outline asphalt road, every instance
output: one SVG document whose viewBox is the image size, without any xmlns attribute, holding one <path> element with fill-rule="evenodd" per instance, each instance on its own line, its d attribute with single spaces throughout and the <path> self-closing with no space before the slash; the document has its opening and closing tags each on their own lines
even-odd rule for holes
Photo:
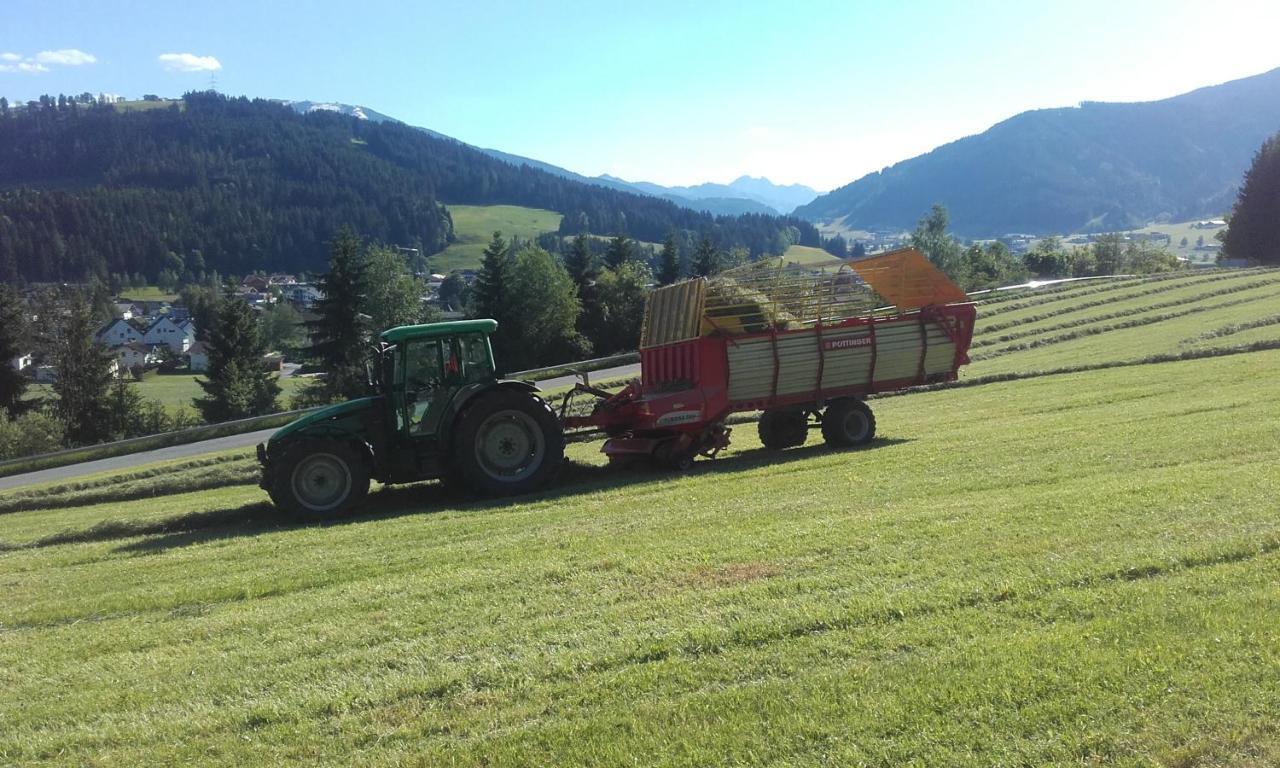
<svg viewBox="0 0 1280 768">
<path fill-rule="evenodd" d="M 89 475 L 105 472 L 126 470 L 152 463 L 197 456 L 204 454 L 238 448 L 249 448 L 267 439 L 276 429 L 259 431 L 223 437 L 192 443 L 47 469 L 0 478 L 0 492 L 32 484 L 69 481 Z M 636 363 L 597 371 L 590 374 L 593 382 L 639 375 L 640 365 Z M 578 378 L 574 376 L 563 376 L 537 382 L 544 391 L 572 385 Z"/>
</svg>

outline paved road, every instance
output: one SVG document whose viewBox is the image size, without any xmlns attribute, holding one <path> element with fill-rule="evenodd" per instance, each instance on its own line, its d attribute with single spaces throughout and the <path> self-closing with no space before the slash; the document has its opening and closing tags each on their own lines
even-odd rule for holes
<svg viewBox="0 0 1280 768">
<path fill-rule="evenodd" d="M 635 363 L 616 367 L 598 370 L 590 373 L 590 379 L 594 382 L 604 382 L 612 379 L 638 377 L 640 372 L 640 363 Z M 577 376 L 569 375 L 538 381 L 538 386 L 544 391 L 556 389 L 572 385 L 579 380 Z"/>
<path fill-rule="evenodd" d="M 145 464 L 191 457 L 213 452 L 239 448 L 249 448 L 265 440 L 276 430 L 269 429 L 131 454 L 42 470 L 0 478 L 0 491 L 38 483 L 63 482 L 102 472 L 128 470 Z M 595 371 L 590 375 L 594 382 L 639 375 L 639 363 Z M 544 391 L 569 386 L 578 379 L 573 376 L 563 376 L 537 382 Z"/>
</svg>

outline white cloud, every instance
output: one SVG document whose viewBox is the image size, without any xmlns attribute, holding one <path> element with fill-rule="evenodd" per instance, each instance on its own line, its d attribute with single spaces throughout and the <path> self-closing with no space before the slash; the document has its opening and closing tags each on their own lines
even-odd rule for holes
<svg viewBox="0 0 1280 768">
<path fill-rule="evenodd" d="M 42 51 L 32 56 L 25 56 L 7 51 L 0 54 L 0 72 L 14 72 L 37 73 L 50 71 L 50 66 L 75 66 L 96 63 L 97 59 L 93 55 L 77 49 L 59 49 L 61 50 Z"/>
<path fill-rule="evenodd" d="M 50 51 L 41 51 L 34 57 L 34 61 L 39 64 L 49 65 L 76 66 L 95 63 L 97 57 L 77 49 L 62 49 Z"/>
<path fill-rule="evenodd" d="M 213 56 L 199 56 L 189 53 L 167 53 L 159 55 L 158 60 L 166 70 L 180 72 L 195 72 L 216 71 L 221 69 L 221 63 Z"/>
</svg>

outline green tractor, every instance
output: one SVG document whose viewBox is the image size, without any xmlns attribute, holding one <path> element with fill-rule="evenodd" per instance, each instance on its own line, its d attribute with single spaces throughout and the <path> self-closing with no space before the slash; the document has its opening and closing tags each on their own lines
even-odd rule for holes
<svg viewBox="0 0 1280 768">
<path fill-rule="evenodd" d="M 393 328 L 382 333 L 370 374 L 371 395 L 318 410 L 289 423 L 256 448 L 263 472 L 261 484 L 277 507 L 297 518 L 315 520 L 338 516 L 358 505 L 367 493 L 371 478 L 383 483 L 406 483 L 438 478 L 463 485 L 480 496 L 499 496 L 528 492 L 547 484 L 563 464 L 564 438 L 561 423 L 532 383 L 497 378 L 489 337 L 498 328 L 495 320 L 482 319 Z"/>
</svg>

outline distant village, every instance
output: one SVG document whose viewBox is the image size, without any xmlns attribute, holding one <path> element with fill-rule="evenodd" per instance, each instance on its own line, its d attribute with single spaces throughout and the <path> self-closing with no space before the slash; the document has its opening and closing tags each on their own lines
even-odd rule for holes
<svg viewBox="0 0 1280 768">
<path fill-rule="evenodd" d="M 202 374 L 208 369 L 209 359 L 205 344 L 197 340 L 197 329 L 189 307 L 178 301 L 132 299 L 124 289 L 112 302 L 113 318 L 95 332 L 94 339 L 111 356 L 114 375 L 141 377 L 145 372 L 158 369 Z M 304 321 L 316 318 L 311 309 L 324 296 L 317 284 L 301 281 L 291 273 L 249 274 L 235 289 L 236 295 L 257 311 L 264 311 L 279 302 L 287 302 L 300 312 Z M 13 358 L 8 364 L 25 373 L 38 383 L 53 383 L 58 373 L 53 366 L 38 364 L 33 351 Z M 460 319 L 464 313 L 440 303 L 439 290 L 447 276 L 440 274 L 420 275 L 428 289 L 423 297 L 424 304 L 435 307 L 445 319 Z M 264 355 L 263 365 L 270 370 L 285 371 L 289 362 L 280 351 Z M 476 271 L 467 269 L 457 273 L 468 285 L 475 280 Z M 28 298 L 45 285 L 33 285 L 28 288 Z M 39 317 L 32 315 L 32 322 L 39 324 Z"/>
</svg>

